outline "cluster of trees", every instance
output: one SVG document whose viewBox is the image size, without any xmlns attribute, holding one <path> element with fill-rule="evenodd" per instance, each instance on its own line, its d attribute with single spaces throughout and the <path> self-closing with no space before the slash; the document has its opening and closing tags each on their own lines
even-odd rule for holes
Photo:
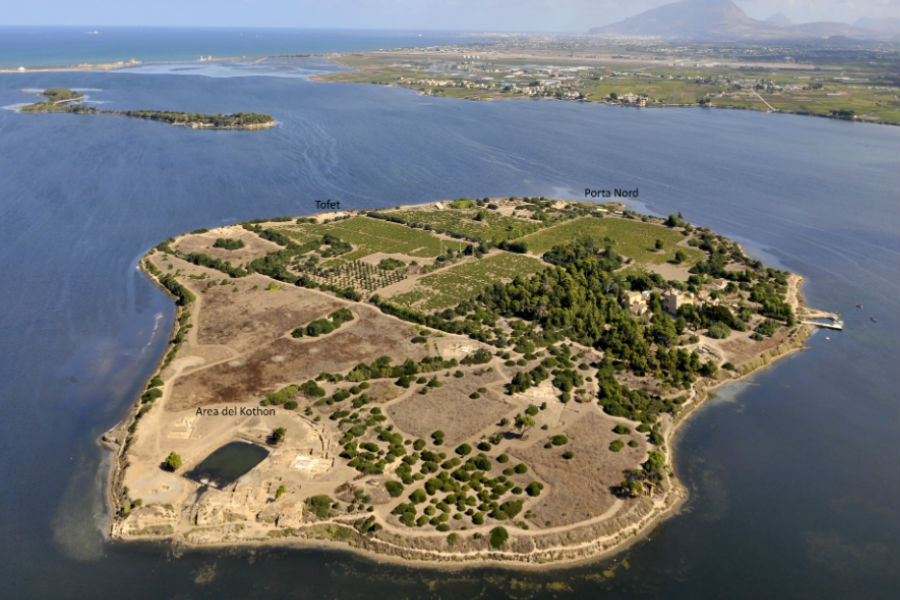
<svg viewBox="0 0 900 600">
<path fill-rule="evenodd" d="M 150 110 L 127 110 L 125 111 L 102 111 L 114 114 L 119 114 L 134 118 L 139 118 L 179 125 L 190 125 L 194 124 L 222 128 L 237 128 L 270 123 L 274 120 L 270 114 L 256 113 L 211 114 Z"/>
<path fill-rule="evenodd" d="M 339 328 L 342 324 L 354 320 L 353 312 L 346 308 L 340 308 L 330 314 L 327 319 L 318 319 L 311 322 L 304 327 L 298 327 L 293 330 L 291 334 L 293 338 L 299 338 L 304 336 L 315 337 L 329 333 Z"/>
<path fill-rule="evenodd" d="M 243 248 L 245 244 L 243 240 L 230 238 L 217 238 L 212 246 L 215 248 L 220 248 L 228 250 L 235 250 Z"/>
<path fill-rule="evenodd" d="M 409 358 L 399 365 L 392 365 L 390 357 L 382 356 L 369 364 L 361 363 L 354 367 L 346 377 L 348 381 L 360 382 L 370 379 L 408 377 L 420 373 L 427 373 L 446 369 L 458 366 L 458 361 L 454 359 L 445 360 L 437 356 L 426 356 L 417 362 Z"/>
<path fill-rule="evenodd" d="M 182 257 L 187 261 L 193 264 L 221 271 L 233 278 L 240 278 L 249 274 L 246 270 L 238 266 L 234 266 L 228 261 L 224 261 L 220 259 L 211 257 L 203 253 L 194 252 Z"/>
<path fill-rule="evenodd" d="M 382 259 L 379 263 L 379 268 L 386 270 L 393 270 L 405 266 L 405 263 L 401 260 L 389 257 Z"/>
</svg>

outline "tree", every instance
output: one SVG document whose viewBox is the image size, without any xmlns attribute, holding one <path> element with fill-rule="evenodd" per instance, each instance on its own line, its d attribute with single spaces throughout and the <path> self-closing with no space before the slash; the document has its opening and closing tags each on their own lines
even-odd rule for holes
<svg viewBox="0 0 900 600">
<path fill-rule="evenodd" d="M 493 548 L 498 549 L 504 545 L 508 539 L 509 535 L 506 529 L 500 526 L 499 526 L 492 529 L 490 533 L 490 543 Z"/>
<path fill-rule="evenodd" d="M 636 497 L 643 494 L 643 486 L 641 482 L 637 480 L 624 480 L 620 485 L 620 490 L 622 494 L 632 497 Z"/>
<path fill-rule="evenodd" d="M 533 427 L 535 423 L 534 419 L 529 415 L 517 414 L 515 418 L 515 424 L 516 428 L 520 430 L 520 436 L 523 432 L 526 427 Z"/>
<path fill-rule="evenodd" d="M 525 490 L 528 495 L 534 497 L 538 496 L 541 492 L 544 486 L 539 482 L 535 481 L 527 485 Z"/>
<path fill-rule="evenodd" d="M 679 249 L 675 251 L 674 259 L 675 264 L 681 264 L 687 259 L 687 255 L 684 250 Z"/>
<path fill-rule="evenodd" d="M 731 331 L 729 327 L 724 323 L 720 321 L 716 321 L 711 324 L 710 325 L 707 333 L 708 337 L 716 339 L 722 339 L 726 338 L 730 335 Z"/>
<path fill-rule="evenodd" d="M 317 495 L 307 498 L 305 502 L 307 509 L 309 510 L 319 518 L 325 518 L 329 516 L 333 501 L 328 495 Z"/>
<path fill-rule="evenodd" d="M 182 466 L 182 460 L 180 456 L 176 453 L 173 450 L 166 458 L 163 464 L 165 469 L 169 471 L 173 472 Z"/>
<path fill-rule="evenodd" d="M 657 239 L 655 240 L 655 244 L 654 246 L 656 250 L 661 250 L 663 247 L 663 242 L 661 239 Z"/>
</svg>

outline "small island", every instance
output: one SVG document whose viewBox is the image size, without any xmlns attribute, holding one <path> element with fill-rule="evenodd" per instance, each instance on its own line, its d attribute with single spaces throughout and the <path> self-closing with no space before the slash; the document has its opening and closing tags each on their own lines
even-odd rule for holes
<svg viewBox="0 0 900 600">
<path fill-rule="evenodd" d="M 116 115 L 158 121 L 178 126 L 209 129 L 234 129 L 249 130 L 273 127 L 276 123 L 270 114 L 256 113 L 210 114 L 152 110 L 129 110 L 125 111 L 101 110 L 82 103 L 86 96 L 74 90 L 57 88 L 51 88 L 40 92 L 46 99 L 19 108 L 20 112 L 32 113 L 63 112 L 77 114 L 95 114 Z"/>
<path fill-rule="evenodd" d="M 482 198 L 379 210 L 329 212 L 310 217 L 262 219 L 212 230 L 201 229 L 161 242 L 140 261 L 144 273 L 171 296 L 178 307 L 167 351 L 126 419 L 101 438 L 114 455 L 107 484 L 113 540 L 165 540 L 189 546 L 334 544 L 407 561 L 463 565 L 496 562 L 535 565 L 590 559 L 622 549 L 676 510 L 687 494 L 673 471 L 671 439 L 678 427 L 718 386 L 758 370 L 802 345 L 812 329 L 807 319 L 836 316 L 806 308 L 801 292 L 802 278 L 750 259 L 738 244 L 673 214 L 663 219 L 632 213 L 622 205 L 529 198 Z"/>
</svg>

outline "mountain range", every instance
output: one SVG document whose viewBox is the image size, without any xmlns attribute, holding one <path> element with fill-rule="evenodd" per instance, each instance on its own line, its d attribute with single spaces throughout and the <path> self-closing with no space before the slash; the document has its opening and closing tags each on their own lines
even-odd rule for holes
<svg viewBox="0 0 900 600">
<path fill-rule="evenodd" d="M 861 19 L 853 25 L 837 22 L 816 22 L 793 25 L 781 12 L 766 20 L 758 20 L 749 16 L 731 0 L 680 0 L 641 13 L 610 25 L 591 29 L 588 33 L 608 36 L 625 37 L 655 37 L 692 40 L 723 40 L 808 39 L 838 37 L 865 39 L 900 39 L 900 22 L 893 19 Z"/>
</svg>

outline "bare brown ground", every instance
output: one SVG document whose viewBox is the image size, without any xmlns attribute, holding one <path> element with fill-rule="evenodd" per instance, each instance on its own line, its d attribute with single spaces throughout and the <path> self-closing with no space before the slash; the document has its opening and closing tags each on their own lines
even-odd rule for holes
<svg viewBox="0 0 900 600">
<path fill-rule="evenodd" d="M 242 226 L 235 225 L 200 234 L 189 234 L 179 239 L 173 244 L 173 248 L 186 254 L 194 252 L 201 253 L 224 261 L 228 261 L 235 266 L 246 263 L 281 249 L 277 244 L 263 239 L 254 233 L 246 230 Z M 245 246 L 239 249 L 231 250 L 212 247 L 217 238 L 224 238 L 244 241 Z"/>
<path fill-rule="evenodd" d="M 386 411 L 397 427 L 411 435 L 427 439 L 434 430 L 442 430 L 445 434 L 444 445 L 451 448 L 470 438 L 485 428 L 489 428 L 513 409 L 513 405 L 504 400 L 499 393 L 489 390 L 478 399 L 472 399 L 468 396 L 479 387 L 488 385 L 493 382 L 493 375 L 488 373 L 478 377 L 468 370 L 463 378 L 444 377 L 442 372 L 439 376 L 444 383 L 442 388 L 432 389 L 425 395 L 414 392 L 404 399 L 388 407 Z"/>
<path fill-rule="evenodd" d="M 781 328 L 772 336 L 759 341 L 754 341 L 749 338 L 751 331 L 734 334 L 723 340 L 716 340 L 712 344 L 710 340 L 704 339 L 706 345 L 720 349 L 724 352 L 725 360 L 737 365 L 757 358 L 763 353 L 774 349 L 784 342 L 787 336 L 785 329 Z"/>
<path fill-rule="evenodd" d="M 600 516 L 614 504 L 615 500 L 609 489 L 622 481 L 625 470 L 633 468 L 643 460 L 647 451 L 646 442 L 641 434 L 617 435 L 611 431 L 618 421 L 597 413 L 591 413 L 564 429 L 569 441 L 563 446 L 543 447 L 549 436 L 539 436 L 531 446 L 509 453 L 532 466 L 534 473 L 548 485 L 532 509 L 534 515 L 531 522 L 540 527 L 567 525 Z M 615 438 L 627 443 L 620 452 L 613 452 L 607 447 Z M 637 448 L 626 446 L 632 437 L 640 442 Z M 573 458 L 566 460 L 561 455 L 568 449 L 574 453 Z"/>
<path fill-rule="evenodd" d="M 687 281 L 690 275 L 688 267 L 666 263 L 655 264 L 651 263 L 641 263 L 640 266 L 648 271 L 657 273 L 667 281 L 674 280 L 683 282 Z"/>
<path fill-rule="evenodd" d="M 386 354 L 395 359 L 410 357 L 417 359 L 425 355 L 422 347 L 409 341 L 408 326 L 388 318 L 368 307 L 356 305 L 357 319 L 342 326 L 338 331 L 319 338 L 297 340 L 283 337 L 243 356 L 178 378 L 174 383 L 171 400 L 165 408 L 176 411 L 210 404 L 244 402 L 250 399 L 262 399 L 264 395 L 290 383 L 300 383 L 317 375 L 323 371 L 335 372 L 348 370 L 361 362 L 371 362 L 374 358 Z"/>
<path fill-rule="evenodd" d="M 253 275 L 248 277 L 232 280 L 239 290 L 236 294 L 232 285 L 218 285 L 199 292 L 203 304 L 199 317 L 197 339 L 200 344 L 226 345 L 239 352 L 244 352 L 289 333 L 296 327 L 305 325 L 315 319 L 326 317 L 330 312 L 348 304 L 335 298 L 296 287 L 286 286 L 279 290 L 267 290 L 272 280 L 261 275 Z"/>
</svg>

